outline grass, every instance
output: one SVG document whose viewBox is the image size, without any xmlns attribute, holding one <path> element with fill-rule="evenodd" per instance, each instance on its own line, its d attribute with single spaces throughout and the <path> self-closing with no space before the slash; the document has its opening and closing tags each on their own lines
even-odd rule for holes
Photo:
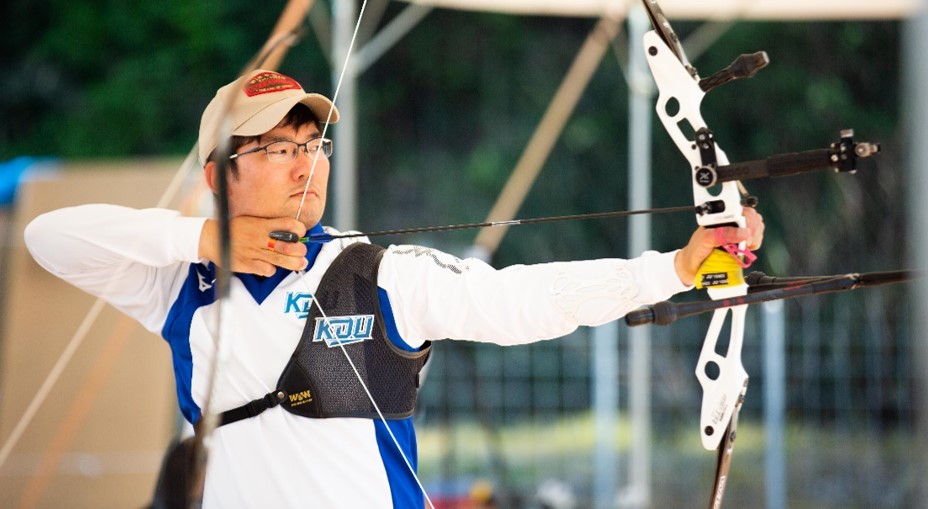
<svg viewBox="0 0 928 509">
<path fill-rule="evenodd" d="M 538 422 L 519 423 L 489 430 L 474 422 L 455 423 L 454 427 L 419 425 L 419 470 L 425 483 L 440 491 L 466 490 L 475 480 L 489 480 L 513 507 L 529 507 L 532 494 L 543 481 L 556 478 L 570 486 L 578 502 L 577 508 L 591 506 L 595 436 L 593 418 L 589 413 Z M 916 507 L 915 494 L 920 473 L 912 445 L 915 439 L 913 433 L 902 431 L 878 432 L 874 430 L 788 424 L 786 432 L 787 506 L 792 509 L 863 509 Z M 651 508 L 706 508 L 715 472 L 716 452 L 703 450 L 694 427 L 662 428 L 652 431 L 651 460 Z M 758 423 L 742 419 L 739 425 L 724 508 L 765 507 L 765 433 Z M 614 451 L 619 459 L 619 484 L 626 485 L 629 471 L 630 426 L 623 417 L 616 426 Z"/>
</svg>

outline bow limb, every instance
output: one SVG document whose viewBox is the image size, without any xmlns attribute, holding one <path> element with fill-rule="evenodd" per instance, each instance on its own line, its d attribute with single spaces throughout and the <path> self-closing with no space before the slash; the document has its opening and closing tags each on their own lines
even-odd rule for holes
<svg viewBox="0 0 928 509">
<path fill-rule="evenodd" d="M 217 330 L 214 353 L 207 382 L 206 397 L 194 444 L 194 458 L 190 479 L 189 505 L 197 507 L 201 504 L 209 455 L 210 439 L 218 423 L 218 413 L 214 406 L 214 397 L 221 368 L 228 356 L 230 331 L 234 330 L 229 324 L 228 313 L 222 313 L 222 300 L 228 297 L 231 280 L 231 269 L 219 270 L 217 277 L 218 298 L 217 303 Z M 295 39 L 299 26 L 311 7 L 313 0 L 289 0 L 267 41 L 261 49 L 246 65 L 239 75 L 243 77 L 253 70 L 259 68 L 274 70 L 278 67 Z M 218 181 L 219 197 L 218 202 L 220 267 L 231 268 L 231 236 L 225 158 L 219 157 Z M 223 105 L 221 120 L 218 124 L 219 140 L 226 140 L 230 137 L 229 114 L 233 106 L 232 102 Z M 228 142 L 220 144 L 217 150 L 223 152 L 227 150 Z M 196 154 L 196 146 L 191 153 Z"/>
</svg>

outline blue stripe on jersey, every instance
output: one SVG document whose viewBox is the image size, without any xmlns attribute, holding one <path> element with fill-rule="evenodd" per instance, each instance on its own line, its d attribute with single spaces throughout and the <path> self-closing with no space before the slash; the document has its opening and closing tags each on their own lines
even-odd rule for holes
<svg viewBox="0 0 928 509">
<path fill-rule="evenodd" d="M 194 401 L 192 395 L 192 382 L 193 362 L 190 344 L 190 331 L 193 315 L 201 307 L 215 302 L 215 267 L 211 263 L 207 265 L 199 264 L 191 264 L 185 281 L 176 300 L 171 307 L 161 333 L 171 347 L 177 395 L 181 412 L 190 423 L 196 423 L 200 418 L 201 410 Z"/>
<path fill-rule="evenodd" d="M 418 349 L 411 347 L 401 336 L 398 330 L 387 293 L 383 288 L 378 287 L 378 293 L 379 305 L 383 319 L 388 338 L 394 345 L 402 350 L 409 352 L 416 352 Z"/>
<path fill-rule="evenodd" d="M 384 422 L 379 420 L 374 420 L 376 438 L 391 490 L 391 496 L 394 508 L 424 508 L 424 496 L 402 455 L 407 457 L 413 469 L 417 470 L 417 449 L 415 433 L 412 418 L 397 420 L 391 420 L 387 421 L 402 450 L 401 454 L 386 428 Z"/>
<path fill-rule="evenodd" d="M 162 337 L 168 342 L 171 348 L 177 395 L 181 412 L 189 422 L 195 423 L 201 418 L 201 410 L 194 401 L 192 395 L 192 380 L 193 362 L 190 344 L 190 331 L 193 315 L 199 308 L 213 303 L 216 299 L 214 287 L 216 279 L 215 266 L 210 262 L 208 265 L 198 264 L 191 264 L 185 281 L 177 298 L 171 307 L 161 332 Z M 273 277 L 260 280 L 255 276 L 247 274 L 237 274 L 256 301 L 260 304 L 291 271 L 279 269 Z M 313 265 L 322 247 L 322 243 L 314 242 L 307 245 L 308 268 Z M 325 233 L 320 222 L 310 230 L 309 234 L 320 234 Z"/>
</svg>

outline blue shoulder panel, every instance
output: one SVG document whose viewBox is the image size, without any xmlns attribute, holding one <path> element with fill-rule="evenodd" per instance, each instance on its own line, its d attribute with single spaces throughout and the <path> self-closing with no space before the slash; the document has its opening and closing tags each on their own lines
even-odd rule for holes
<svg viewBox="0 0 928 509">
<path fill-rule="evenodd" d="M 193 362 L 190 344 L 190 332 L 193 314 L 201 307 L 215 302 L 215 267 L 211 263 L 207 265 L 191 263 L 187 277 L 176 300 L 170 310 L 161 333 L 171 348 L 178 401 L 182 414 L 191 423 L 196 423 L 200 418 L 201 410 L 194 401 L 192 395 L 192 382 Z"/>
</svg>

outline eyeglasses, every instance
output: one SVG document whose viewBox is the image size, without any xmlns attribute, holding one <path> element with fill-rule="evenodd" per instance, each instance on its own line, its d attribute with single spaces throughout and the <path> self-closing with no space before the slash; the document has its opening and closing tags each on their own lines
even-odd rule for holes
<svg viewBox="0 0 928 509">
<path fill-rule="evenodd" d="M 318 137 L 301 144 L 291 141 L 277 141 L 239 153 L 234 153 L 229 156 L 230 160 L 235 159 L 241 156 L 262 151 L 266 152 L 268 160 L 277 163 L 284 163 L 294 160 L 297 156 L 301 148 L 311 157 L 315 155 L 320 149 L 326 157 L 330 157 L 333 152 L 333 140 L 326 138 Z"/>
</svg>

